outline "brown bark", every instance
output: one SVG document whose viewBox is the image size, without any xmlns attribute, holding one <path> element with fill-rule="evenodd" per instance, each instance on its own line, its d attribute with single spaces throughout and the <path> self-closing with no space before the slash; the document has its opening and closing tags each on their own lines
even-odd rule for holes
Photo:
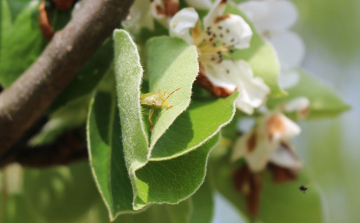
<svg viewBox="0 0 360 223">
<path fill-rule="evenodd" d="M 69 83 L 75 75 L 101 45 L 111 34 L 114 29 L 120 25 L 121 20 L 126 18 L 129 8 L 134 0 L 86 0 L 83 6 L 67 25 L 64 29 L 56 33 L 51 41 L 42 54 L 32 66 L 14 83 L 0 94 L 0 155 L 5 153 L 41 115 Z"/>
</svg>

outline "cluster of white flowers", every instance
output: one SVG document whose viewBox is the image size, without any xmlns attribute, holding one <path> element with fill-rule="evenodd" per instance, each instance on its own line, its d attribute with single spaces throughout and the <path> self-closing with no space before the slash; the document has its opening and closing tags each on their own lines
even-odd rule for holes
<svg viewBox="0 0 360 223">
<path fill-rule="evenodd" d="M 195 45 L 199 54 L 199 64 L 200 70 L 198 80 L 205 79 L 206 83 L 200 84 L 216 96 L 226 96 L 238 91 L 239 97 L 236 104 L 239 109 L 248 114 L 252 114 L 255 108 L 263 107 L 271 90 L 260 77 L 255 77 L 249 64 L 243 60 L 234 60 L 230 57 L 234 51 L 249 48 L 253 32 L 245 20 L 240 15 L 224 14 L 227 0 L 186 0 L 187 4 L 198 9 L 209 9 L 208 13 L 201 22 L 198 14 L 194 8 L 184 8 L 177 12 L 179 5 L 178 0 L 157 0 L 141 1 L 137 0 L 130 12 L 130 19 L 122 23 L 126 27 L 132 26 L 135 20 L 138 25 L 152 29 L 154 19 L 168 28 L 171 36 L 182 38 L 190 44 Z M 305 98 L 299 98 L 286 104 L 284 108 L 265 112 L 262 117 L 258 119 L 257 124 L 237 141 L 232 156 L 233 160 L 245 157 L 250 168 L 253 172 L 263 171 L 269 162 L 279 166 L 295 170 L 301 169 L 302 163 L 296 156 L 290 140 L 300 133 L 300 127 L 281 112 L 297 111 L 298 117 L 302 117 L 307 114 L 309 106 L 309 100 Z M 302 39 L 295 33 L 289 30 L 296 22 L 298 15 L 295 5 L 287 0 L 250 0 L 236 5 L 253 24 L 257 32 L 274 47 L 280 62 L 281 68 L 279 83 L 282 88 L 289 88 L 295 85 L 299 79 L 296 69 L 303 60 L 305 49 Z"/>
</svg>

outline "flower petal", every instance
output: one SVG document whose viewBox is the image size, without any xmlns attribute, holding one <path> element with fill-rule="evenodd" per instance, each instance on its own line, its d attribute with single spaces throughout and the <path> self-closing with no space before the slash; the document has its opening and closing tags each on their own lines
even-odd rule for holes
<svg viewBox="0 0 360 223">
<path fill-rule="evenodd" d="M 222 16 L 224 11 L 226 7 L 226 4 L 227 0 L 217 0 L 213 5 L 208 14 L 203 19 L 205 27 L 208 27 L 212 25 L 215 21 L 217 17 L 221 17 Z"/>
<path fill-rule="evenodd" d="M 269 31 L 274 30 L 285 30 L 289 28 L 294 25 L 298 17 L 298 13 L 296 7 L 292 2 L 285 0 L 268 0 L 266 1 L 249 1 L 239 4 L 238 7 L 240 9 L 244 12 L 255 25 L 257 29 L 261 32 Z"/>
<path fill-rule="evenodd" d="M 230 14 L 226 14 L 223 19 L 213 23 L 209 26 L 212 32 L 216 35 L 217 39 L 216 40 L 223 44 L 229 46 L 233 46 L 238 49 L 242 49 L 250 47 L 250 41 L 252 37 L 252 31 L 250 27 L 243 18 L 237 15 Z"/>
<path fill-rule="evenodd" d="M 233 149 L 231 157 L 231 161 L 234 162 L 241 158 L 242 158 L 248 155 L 248 151 L 249 149 L 247 147 L 247 143 L 249 139 L 253 133 L 254 132 L 249 132 L 244 135 L 238 138 Z"/>
<path fill-rule="evenodd" d="M 291 69 L 292 70 L 282 70 L 279 76 L 279 84 L 282 89 L 286 89 L 294 87 L 299 81 L 300 77 L 299 73 L 295 70 Z"/>
<path fill-rule="evenodd" d="M 241 94 L 236 104 L 238 108 L 249 114 L 252 114 L 254 108 L 258 107 L 266 100 L 266 96 L 270 93 L 270 89 L 264 82 L 260 77 L 253 77 L 253 73 L 251 67 L 247 62 L 241 60 L 235 62 L 236 64 L 237 72 L 236 72 L 238 79 L 238 83 L 240 86 L 238 90 Z"/>
<path fill-rule="evenodd" d="M 282 70 L 286 70 L 299 66 L 302 62 L 304 58 L 305 54 L 305 46 L 301 37 L 296 34 L 296 33 L 288 31 L 282 31 L 270 36 L 269 40 L 274 47 L 278 55 L 280 62 Z"/>
<path fill-rule="evenodd" d="M 281 147 L 280 148 L 270 153 L 270 162 L 271 162 L 279 166 L 294 170 L 298 170 L 302 168 L 303 166 L 302 162 L 300 160 L 294 153 L 294 152 L 287 148 Z"/>
<path fill-rule="evenodd" d="M 289 112 L 298 111 L 302 111 L 308 109 L 309 105 L 310 107 L 310 102 L 308 98 L 304 97 L 298 97 L 294 99 L 287 103 L 285 107 L 285 111 Z"/>
<path fill-rule="evenodd" d="M 195 27 L 196 23 L 197 22 L 199 17 L 195 9 L 191 8 L 185 8 L 180 11 L 174 15 L 174 16 L 170 21 L 170 28 L 169 26 L 171 36 L 179 37 L 186 40 L 187 42 L 191 44 L 192 43 L 192 39 L 190 35 L 190 28 L 191 28 Z"/>
<path fill-rule="evenodd" d="M 228 91 L 233 92 L 237 89 L 238 85 L 237 86 L 238 82 L 231 76 L 228 74 L 232 71 L 229 70 L 234 67 L 232 66 L 227 66 L 228 62 L 222 61 L 221 63 L 217 62 L 205 62 L 205 63 L 201 61 L 204 69 L 204 71 L 207 77 L 213 84 L 214 85 L 219 87 L 226 88 Z"/>
<path fill-rule="evenodd" d="M 280 135 L 281 140 L 286 141 L 291 141 L 289 140 L 300 134 L 301 130 L 301 128 L 294 122 L 285 116 L 286 115 L 280 114 L 281 119 L 285 127 L 285 131 Z"/>
</svg>

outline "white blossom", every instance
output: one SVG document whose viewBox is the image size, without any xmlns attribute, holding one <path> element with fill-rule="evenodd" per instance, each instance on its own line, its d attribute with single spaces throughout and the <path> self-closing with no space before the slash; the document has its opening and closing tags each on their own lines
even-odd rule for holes
<svg viewBox="0 0 360 223">
<path fill-rule="evenodd" d="M 273 163 L 279 166 L 295 170 L 301 169 L 302 164 L 295 154 L 295 148 L 290 141 L 301 132 L 300 127 L 295 123 L 284 115 L 278 112 L 270 112 L 259 119 L 257 124 L 249 132 L 242 136 L 237 140 L 233 150 L 232 157 L 231 156 L 232 162 L 244 157 L 250 169 L 254 172 L 260 172 L 264 170 L 269 162 Z"/>
<path fill-rule="evenodd" d="M 295 85 L 299 79 L 299 75 L 294 68 L 298 67 L 303 60 L 305 53 L 305 46 L 300 36 L 289 30 L 296 22 L 298 15 L 296 7 L 292 2 L 285 0 L 253 0 L 241 3 L 238 6 L 253 23 L 256 28 L 275 48 L 281 64 L 281 72 L 279 82 L 280 86 L 284 88 L 289 88 Z"/>
<path fill-rule="evenodd" d="M 238 108 L 249 114 L 253 113 L 253 109 L 259 107 L 264 101 L 270 90 L 260 77 L 254 78 L 252 71 L 248 63 L 242 60 L 235 61 L 228 59 L 224 59 L 224 56 L 231 59 L 231 53 L 235 50 L 248 48 L 252 35 L 252 31 L 249 25 L 240 16 L 231 14 L 224 14 L 226 4 L 226 0 L 218 0 L 213 5 L 209 13 L 205 16 L 203 21 L 205 30 L 202 30 L 197 12 L 192 8 L 185 8 L 178 12 L 170 21 L 170 35 L 184 39 L 189 43 L 197 46 L 200 64 L 203 69 L 206 76 L 214 86 L 226 89 L 229 92 L 239 91 L 240 95 L 236 104 Z"/>
</svg>

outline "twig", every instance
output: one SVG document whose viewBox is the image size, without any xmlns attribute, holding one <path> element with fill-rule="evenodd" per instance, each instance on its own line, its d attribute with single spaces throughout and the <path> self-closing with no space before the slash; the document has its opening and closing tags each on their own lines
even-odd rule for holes
<svg viewBox="0 0 360 223">
<path fill-rule="evenodd" d="M 45 145 L 32 148 L 22 143 L 13 150 L 9 151 L 0 158 L 0 168 L 2 168 L 9 164 L 17 162 L 23 166 L 39 168 L 52 166 L 57 165 L 66 165 L 70 163 L 88 158 L 85 140 L 81 133 L 85 129 L 77 129 L 66 132 L 55 140 L 52 144 Z"/>
<path fill-rule="evenodd" d="M 56 33 L 52 40 L 38 59 L 18 80 L 7 89 L 0 94 L 0 155 L 7 151 L 41 115 L 51 103 L 69 83 L 75 75 L 96 50 L 111 34 L 114 28 L 120 25 L 121 20 L 126 17 L 133 0 L 86 0 L 83 6 L 66 26 L 64 29 Z"/>
</svg>

